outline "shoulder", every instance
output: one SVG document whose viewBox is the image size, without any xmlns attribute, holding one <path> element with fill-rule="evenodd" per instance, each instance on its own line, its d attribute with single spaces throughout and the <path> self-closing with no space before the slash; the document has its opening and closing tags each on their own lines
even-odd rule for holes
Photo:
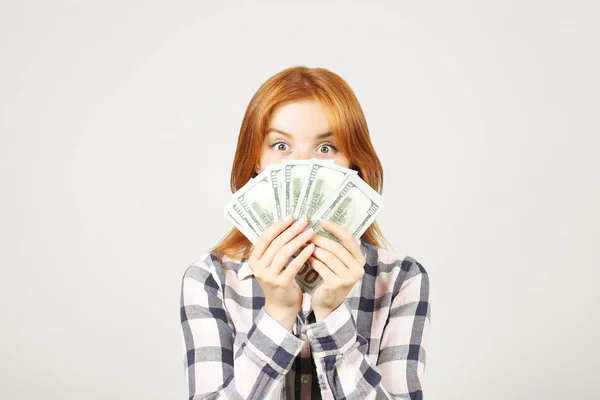
<svg viewBox="0 0 600 400">
<path fill-rule="evenodd" d="M 192 279 L 204 283 L 211 278 L 219 284 L 226 282 L 226 272 L 230 272 L 237 273 L 244 260 L 234 259 L 224 255 L 219 255 L 214 252 L 204 252 L 186 268 L 183 274 L 183 279 Z"/>
<path fill-rule="evenodd" d="M 217 286 L 215 280 L 214 276 L 215 268 L 212 258 L 213 254 L 206 252 L 201 255 L 185 268 L 182 278 L 183 283 L 187 282 L 196 283 L 196 282 L 204 285 Z"/>
</svg>

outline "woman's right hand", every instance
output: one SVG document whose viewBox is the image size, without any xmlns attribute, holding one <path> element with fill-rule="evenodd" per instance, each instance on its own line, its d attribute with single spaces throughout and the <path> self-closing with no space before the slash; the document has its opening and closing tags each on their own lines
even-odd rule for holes
<svg viewBox="0 0 600 400">
<path fill-rule="evenodd" d="M 314 247 L 312 243 L 306 247 L 285 267 L 288 261 L 313 235 L 312 229 L 302 232 L 309 222 L 304 217 L 292 224 L 293 218 L 289 216 L 278 221 L 264 231 L 255 244 L 248 261 L 249 266 L 260 285 L 265 295 L 265 310 L 281 324 L 291 330 L 297 314 L 302 308 L 303 293 L 294 279 L 297 273 L 312 254 Z"/>
</svg>

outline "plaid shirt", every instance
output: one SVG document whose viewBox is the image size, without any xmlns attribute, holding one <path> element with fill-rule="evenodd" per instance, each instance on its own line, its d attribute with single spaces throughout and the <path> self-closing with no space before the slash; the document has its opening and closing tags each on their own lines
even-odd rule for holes
<svg viewBox="0 0 600 400">
<path fill-rule="evenodd" d="M 410 256 L 400 257 L 394 253 L 360 241 L 361 250 L 366 257 L 365 274 L 355 285 L 341 305 L 322 321 L 316 322 L 310 306 L 310 294 L 304 293 L 303 305 L 291 333 L 264 311 L 264 294 L 245 259 L 237 260 L 225 257 L 221 265 L 213 253 L 205 253 L 185 270 L 181 286 L 181 314 L 183 360 L 190 399 L 308 399 L 312 398 L 361 400 L 368 399 L 422 399 L 427 341 L 430 323 L 429 286 L 428 274 L 422 265 Z"/>
</svg>

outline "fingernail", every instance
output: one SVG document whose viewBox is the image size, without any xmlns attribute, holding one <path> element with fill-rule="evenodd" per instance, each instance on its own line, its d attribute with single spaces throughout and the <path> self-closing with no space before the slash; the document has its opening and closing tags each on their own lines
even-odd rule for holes
<svg viewBox="0 0 600 400">
<path fill-rule="evenodd" d="M 287 215 L 289 216 L 285 216 L 283 219 L 285 223 L 286 221 L 286 223 L 291 221 L 293 217 L 292 215 Z"/>
<path fill-rule="evenodd" d="M 304 232 L 304 235 L 307 236 L 307 237 L 312 236 L 313 232 L 313 228 L 310 228 Z"/>
<path fill-rule="evenodd" d="M 302 218 L 298 219 L 297 223 L 299 224 L 297 225 L 303 225 L 307 221 L 306 217 L 300 217 Z"/>
</svg>

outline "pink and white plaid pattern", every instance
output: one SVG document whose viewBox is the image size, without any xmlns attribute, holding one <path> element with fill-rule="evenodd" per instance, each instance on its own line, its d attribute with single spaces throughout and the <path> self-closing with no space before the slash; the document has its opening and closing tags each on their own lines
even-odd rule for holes
<svg viewBox="0 0 600 400">
<path fill-rule="evenodd" d="M 301 399 L 310 398 L 310 384 L 317 385 L 322 399 L 422 399 L 427 341 L 430 323 L 429 284 L 428 274 L 421 264 L 410 256 L 400 257 L 393 253 L 361 241 L 361 249 L 366 256 L 365 275 L 354 287 L 343 304 L 322 321 L 314 322 L 314 314 L 310 308 L 310 295 L 305 292 L 302 311 L 298 314 L 293 332 L 288 331 L 264 311 L 264 294 L 248 265 L 247 259 L 236 260 L 225 257 L 220 265 L 214 254 L 206 253 L 184 270 L 181 289 L 181 315 L 183 358 L 190 400 L 209 399 L 294 399 L 294 388 L 285 382 L 294 382 L 294 362 L 297 356 L 304 372 L 314 359 L 318 379 L 310 383 L 308 388 L 302 387 Z"/>
</svg>

